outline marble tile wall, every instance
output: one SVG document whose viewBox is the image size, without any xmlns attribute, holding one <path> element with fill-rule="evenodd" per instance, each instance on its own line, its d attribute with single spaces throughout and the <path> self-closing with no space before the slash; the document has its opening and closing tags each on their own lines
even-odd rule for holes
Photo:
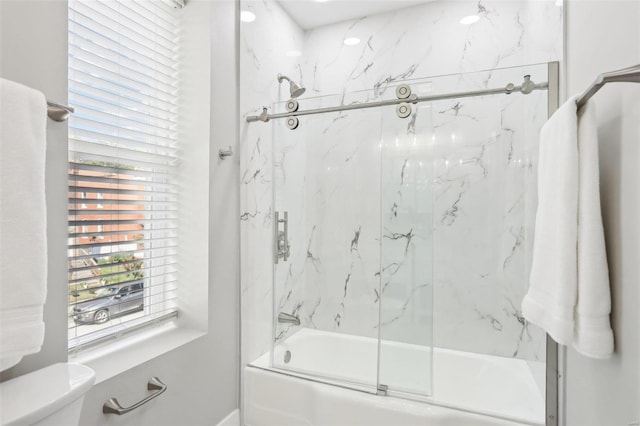
<svg viewBox="0 0 640 426">
<path fill-rule="evenodd" d="M 399 120 L 389 107 L 305 117 L 294 133 L 280 122 L 242 124 L 242 297 L 243 363 L 269 350 L 272 338 L 281 339 L 291 333 L 291 326 L 272 327 L 273 309 L 297 314 L 306 327 L 377 337 L 380 316 L 383 338 L 511 357 L 543 359 L 543 335 L 525 324 L 519 312 L 519 301 L 526 288 L 527 250 L 532 222 L 533 171 L 536 132 L 546 115 L 544 100 L 538 96 L 524 102 L 513 97 L 492 98 L 490 106 L 473 101 L 421 104 L 414 119 Z M 300 99 L 301 109 L 393 97 L 392 87 L 399 81 L 443 74 L 475 71 L 557 60 L 561 57 L 561 8 L 553 1 L 432 2 L 399 11 L 331 25 L 303 32 L 275 2 L 243 0 L 242 8 L 254 11 L 259 19 L 241 27 L 241 113 L 248 116 L 289 95 L 274 79 L 278 71 L 289 75 L 309 88 Z M 521 70 L 513 72 L 488 72 L 416 81 L 426 92 L 502 86 L 508 78 L 519 84 Z M 272 268 L 273 198 L 279 210 L 290 212 L 291 260 Z M 476 12 L 482 19 L 472 26 L 461 26 L 459 18 Z M 358 36 L 363 42 L 357 46 L 343 46 L 344 36 Z M 291 49 L 303 52 L 301 57 L 285 56 Z"/>
<path fill-rule="evenodd" d="M 241 295 L 242 364 L 250 362 L 268 350 L 272 341 L 273 331 L 272 324 L 274 294 L 273 289 L 273 255 L 272 248 L 273 224 L 273 127 L 262 123 L 248 124 L 243 117 L 256 114 L 278 100 L 286 100 L 289 94 L 277 81 L 277 74 L 282 73 L 300 79 L 300 58 L 285 56 L 288 50 L 302 50 L 305 35 L 298 25 L 285 13 L 276 1 L 242 1 L 242 8 L 255 14 L 257 18 L 254 22 L 241 23 L 240 46 L 240 102 L 241 120 L 240 129 L 241 145 L 240 160 L 241 182 Z"/>
</svg>

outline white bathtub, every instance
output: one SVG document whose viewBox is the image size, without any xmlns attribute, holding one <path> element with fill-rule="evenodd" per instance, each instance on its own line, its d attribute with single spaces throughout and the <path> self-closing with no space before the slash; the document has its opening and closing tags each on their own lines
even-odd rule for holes
<svg viewBox="0 0 640 426">
<path fill-rule="evenodd" d="M 428 391 L 432 396 L 413 395 L 414 400 L 396 397 L 399 393 L 388 392 L 390 396 L 380 396 L 371 393 L 377 378 L 378 359 L 376 339 L 306 329 L 302 329 L 277 347 L 274 356 L 275 364 L 270 363 L 270 353 L 262 356 L 245 369 L 245 425 L 250 426 L 413 426 L 507 426 L 544 424 L 544 391 L 545 371 L 544 364 L 486 355 L 480 355 L 435 348 L 433 352 L 433 388 L 430 387 L 430 351 L 420 346 L 394 342 L 381 342 L 380 377 L 383 384 L 388 379 L 390 389 L 398 388 L 407 392 Z M 322 381 L 344 386 L 347 382 L 352 389 L 318 382 L 318 377 L 322 377 Z M 291 352 L 290 362 L 284 364 L 285 351 Z M 285 368 L 273 368 L 274 364 Z"/>
</svg>

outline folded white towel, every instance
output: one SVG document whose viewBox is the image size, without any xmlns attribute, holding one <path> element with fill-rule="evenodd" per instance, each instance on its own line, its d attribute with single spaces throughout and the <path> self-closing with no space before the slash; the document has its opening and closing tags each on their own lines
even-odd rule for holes
<svg viewBox="0 0 640 426">
<path fill-rule="evenodd" d="M 599 187 L 599 162 L 596 118 L 593 104 L 587 103 L 578 113 L 579 186 L 577 255 L 578 277 L 578 299 L 576 304 L 573 348 L 584 355 L 594 358 L 608 358 L 613 352 L 613 335 L 610 324 L 611 301 L 608 269 L 602 220 Z"/>
<path fill-rule="evenodd" d="M 571 344 L 573 337 L 573 321 L 574 309 L 577 296 L 577 255 L 576 250 L 577 230 L 578 177 L 577 120 L 575 98 L 572 98 L 558 109 L 541 130 L 539 149 L 538 182 L 538 204 L 534 240 L 532 267 L 528 292 L 523 301 L 522 308 L 523 314 L 527 320 L 541 327 L 557 342 L 564 345 Z"/>
<path fill-rule="evenodd" d="M 522 313 L 527 320 L 541 327 L 557 342 L 564 345 L 574 344 L 577 350 L 588 356 L 600 358 L 610 355 L 613 349 L 613 338 L 609 322 L 610 304 L 610 293 L 599 198 L 597 136 L 594 113 L 588 109 L 581 111 L 579 119 L 575 95 L 561 106 L 541 130 L 539 151 L 538 184 L 539 197 L 534 239 L 533 258 L 529 290 L 522 303 Z"/>
<path fill-rule="evenodd" d="M 0 79 L 0 358 L 2 370 L 18 362 L 22 356 L 39 351 L 44 338 L 43 307 L 46 298 L 47 252 L 45 194 L 45 168 L 47 108 L 45 96 L 38 91 L 4 79 Z"/>
</svg>

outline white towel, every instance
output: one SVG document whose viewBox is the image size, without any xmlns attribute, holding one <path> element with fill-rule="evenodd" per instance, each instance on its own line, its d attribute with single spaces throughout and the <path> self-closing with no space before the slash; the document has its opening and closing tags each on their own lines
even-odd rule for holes
<svg viewBox="0 0 640 426">
<path fill-rule="evenodd" d="M 578 118 L 576 95 L 561 106 L 541 130 L 539 151 L 538 184 L 539 198 L 534 239 L 533 259 L 529 290 L 523 301 L 522 312 L 527 320 L 541 327 L 557 342 L 564 345 L 573 345 L 579 351 L 588 356 L 599 358 L 608 357 L 613 352 L 613 337 L 609 323 L 610 303 L 610 292 L 599 197 L 599 186 L 596 125 L 592 106 L 582 110 Z"/>
<path fill-rule="evenodd" d="M 599 165 L 596 117 L 593 104 L 587 103 L 578 114 L 579 183 L 577 256 L 578 276 L 578 298 L 576 303 L 573 347 L 580 353 L 593 358 L 607 358 L 613 353 L 614 345 L 613 333 L 610 324 L 611 301 L 609 277 L 601 212 L 599 185 Z"/>
<path fill-rule="evenodd" d="M 44 95 L 38 91 L 4 79 L 0 79 L 0 361 L 0 371 L 18 362 L 22 356 L 40 351 L 44 337 L 43 306 L 46 298 L 47 252 L 45 194 L 45 176 L 46 132 L 47 107 Z"/>
</svg>

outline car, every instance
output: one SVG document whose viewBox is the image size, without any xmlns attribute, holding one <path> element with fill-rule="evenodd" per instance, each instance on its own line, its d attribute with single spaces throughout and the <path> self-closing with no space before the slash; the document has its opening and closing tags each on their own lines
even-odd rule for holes
<svg viewBox="0 0 640 426">
<path fill-rule="evenodd" d="M 77 303 L 73 309 L 73 319 L 76 325 L 85 324 L 101 324 L 106 322 L 115 317 L 127 314 L 144 309 L 144 287 L 142 282 L 135 283 L 117 286 L 104 287 L 96 291 L 96 297 L 90 300 Z"/>
</svg>

